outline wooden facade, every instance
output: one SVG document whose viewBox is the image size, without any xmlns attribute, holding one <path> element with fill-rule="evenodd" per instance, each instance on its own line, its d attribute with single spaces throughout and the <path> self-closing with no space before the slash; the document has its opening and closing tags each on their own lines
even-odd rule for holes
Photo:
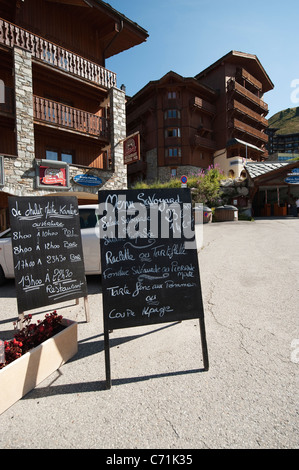
<svg viewBox="0 0 299 470">
<path fill-rule="evenodd" d="M 16 191 L 20 195 L 29 191 L 34 195 L 34 179 L 32 175 L 32 189 L 28 185 L 28 174 L 33 175 L 35 165 L 34 160 L 61 160 L 79 171 L 94 169 L 100 171 L 114 171 L 115 164 L 111 148 L 115 148 L 115 143 L 111 140 L 115 134 L 115 129 L 111 129 L 112 119 L 116 122 L 115 113 L 120 112 L 115 108 L 113 117 L 111 107 L 113 90 L 117 90 L 116 74 L 105 67 L 105 59 L 143 42 L 149 37 L 145 30 L 101 0 L 1 0 L 0 5 L 0 84 L 3 97 L 0 101 L 0 155 L 5 164 L 5 173 L 9 181 L 9 185 L 2 184 L 2 191 L 12 191 L 14 171 L 17 184 L 24 182 Z M 27 139 L 27 163 L 30 159 L 32 169 L 26 173 L 26 180 L 19 174 L 23 164 L 17 159 L 24 158 L 24 152 L 19 149 L 26 144 Z M 27 136 L 16 129 L 25 117 L 33 125 L 34 140 L 30 142 L 30 128 Z M 27 74 L 22 80 L 22 67 L 17 63 L 20 56 L 26 62 Z M 125 113 L 119 118 L 125 130 Z M 19 89 L 17 83 L 21 83 L 23 90 Z"/>
<path fill-rule="evenodd" d="M 35 184 L 35 167 L 40 160 L 61 161 L 72 167 L 72 174 L 91 171 L 103 172 L 103 182 L 110 181 L 124 180 L 124 170 L 115 176 L 115 168 L 122 168 L 113 159 L 117 142 L 111 139 L 123 138 L 121 127 L 125 130 L 125 113 L 119 104 L 112 111 L 112 105 L 121 91 L 117 89 L 116 74 L 105 67 L 106 59 L 145 41 L 149 35 L 144 29 L 101 0 L 0 0 L 0 85 L 3 89 L 4 99 L 0 99 L 0 157 L 4 167 L 5 180 L 2 184 L 1 211 L 9 194 L 28 195 L 38 194 L 38 188 Z M 24 117 L 28 125 L 28 136 L 22 124 Z M 26 65 L 26 73 L 19 64 L 20 57 Z M 92 191 L 84 187 L 76 191 Z M 116 113 L 121 113 L 117 121 Z M 74 190 L 70 183 L 69 190 Z"/>
<path fill-rule="evenodd" d="M 140 174 L 140 163 L 134 176 L 134 167 L 131 168 L 131 181 L 142 177 L 166 179 L 173 175 L 179 176 L 187 171 L 193 172 L 200 168 L 206 168 L 222 156 L 226 159 L 237 156 L 259 160 L 267 156 L 266 146 L 268 139 L 266 132 L 268 122 L 266 118 L 268 107 L 263 98 L 264 93 L 272 89 L 273 85 L 256 56 L 234 51 L 229 53 L 193 78 L 185 78 L 173 72 L 167 74 L 159 80 L 150 82 L 127 102 L 127 134 L 139 131 L 141 135 L 141 157 L 144 164 Z M 230 145 L 236 141 L 238 145 Z"/>
<path fill-rule="evenodd" d="M 264 94 L 274 88 L 274 86 L 257 57 L 254 55 L 236 51 L 231 51 L 206 69 L 198 74 L 194 77 L 201 83 L 209 85 L 213 88 L 218 90 L 219 96 L 217 102 L 217 112 L 214 124 L 214 134 L 218 149 L 226 148 L 227 142 L 233 139 L 239 139 L 259 148 L 264 151 L 264 158 L 267 154 L 266 145 L 268 141 L 268 137 L 265 131 L 268 125 L 266 117 L 268 113 L 268 106 L 264 99 Z"/>
<path fill-rule="evenodd" d="M 249 182 L 250 198 L 252 201 L 252 207 L 253 215 L 265 217 L 274 216 L 293 216 L 297 217 L 297 212 L 296 201 L 299 197 L 299 184 L 291 184 L 289 180 L 292 175 L 294 176 L 299 174 L 299 162 L 264 162 L 254 163 L 252 162 L 247 164 L 245 168 Z"/>
<path fill-rule="evenodd" d="M 143 176 L 152 179 L 165 179 L 160 172 L 164 170 L 167 178 L 167 173 L 178 176 L 177 168 L 184 172 L 184 168 L 191 168 L 208 167 L 212 162 L 215 143 L 213 139 L 212 124 L 216 112 L 215 103 L 217 95 L 215 91 L 206 86 L 200 84 L 193 78 L 185 78 L 174 72 L 170 72 L 159 80 L 151 82 L 127 102 L 127 135 L 139 131 L 141 138 L 141 158 L 143 165 L 131 164 L 128 170 L 131 174 L 131 182 Z M 146 163 L 149 169 L 153 151 L 154 149 L 154 171 L 146 171 Z M 134 165 L 137 170 L 134 176 Z"/>
</svg>

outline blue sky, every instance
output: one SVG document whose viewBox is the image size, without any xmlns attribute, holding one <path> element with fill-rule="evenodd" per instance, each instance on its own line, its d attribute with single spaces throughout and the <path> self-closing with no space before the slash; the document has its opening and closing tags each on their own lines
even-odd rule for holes
<svg viewBox="0 0 299 470">
<path fill-rule="evenodd" d="M 159 79 L 171 69 L 185 77 L 195 75 L 232 50 L 255 54 L 259 59 L 275 86 L 273 90 L 265 94 L 264 100 L 269 104 L 268 118 L 280 110 L 299 106 L 299 4 L 298 0 L 253 0 L 247 1 L 223 0 L 108 0 L 111 6 L 148 31 L 149 37 L 146 42 L 107 60 L 106 67 L 117 73 L 117 83 L 119 88 L 124 82 L 128 96 L 132 96 L 150 81 Z"/>
</svg>

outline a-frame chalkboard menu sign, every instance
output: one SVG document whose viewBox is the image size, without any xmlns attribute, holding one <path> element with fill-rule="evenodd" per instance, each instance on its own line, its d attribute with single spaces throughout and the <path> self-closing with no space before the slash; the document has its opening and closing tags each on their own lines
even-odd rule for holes
<svg viewBox="0 0 299 470">
<path fill-rule="evenodd" d="M 192 215 L 190 189 L 162 189 L 99 191 L 99 214 L 100 220 L 104 331 L 106 379 L 107 388 L 111 387 L 110 353 L 109 344 L 109 331 L 123 328 L 199 318 L 202 346 L 204 369 L 208 370 L 208 357 L 204 319 L 204 314 L 193 219 Z"/>
<path fill-rule="evenodd" d="M 16 291 L 19 314 L 36 308 L 83 297 L 87 298 L 87 289 L 84 266 L 80 228 L 78 204 L 77 198 L 73 196 L 49 196 L 45 197 L 9 197 L 9 206 Z"/>
</svg>

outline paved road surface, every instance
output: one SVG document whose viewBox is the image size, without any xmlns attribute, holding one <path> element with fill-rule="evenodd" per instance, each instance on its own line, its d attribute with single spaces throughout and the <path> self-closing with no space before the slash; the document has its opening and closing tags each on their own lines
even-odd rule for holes
<svg viewBox="0 0 299 470">
<path fill-rule="evenodd" d="M 83 304 L 65 303 L 59 312 L 79 322 L 79 354 L 0 416 L 0 449 L 33 448 L 163 449 L 250 448 L 298 448 L 298 384 L 299 354 L 293 346 L 299 343 L 298 307 L 299 293 L 299 219 L 260 220 L 253 222 L 231 222 L 203 225 L 203 246 L 199 253 L 199 257 L 210 365 L 209 372 L 202 372 L 202 357 L 198 321 L 191 320 L 180 323 L 116 330 L 111 336 L 111 351 L 112 389 L 106 390 L 105 383 L 100 277 L 91 277 L 88 281 L 91 322 L 86 324 Z M 9 281 L 0 291 L 0 337 L 10 336 L 11 325 L 17 314 L 14 284 Z"/>
</svg>

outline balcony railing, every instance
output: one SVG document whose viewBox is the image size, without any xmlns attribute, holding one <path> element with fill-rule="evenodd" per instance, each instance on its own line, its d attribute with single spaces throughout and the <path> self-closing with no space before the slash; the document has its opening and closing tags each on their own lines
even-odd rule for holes
<svg viewBox="0 0 299 470">
<path fill-rule="evenodd" d="M 268 142 L 268 135 L 236 119 L 233 119 L 233 121 L 231 124 L 233 127 L 241 131 L 249 134 L 264 142 Z"/>
<path fill-rule="evenodd" d="M 110 88 L 116 85 L 116 74 L 95 63 L 80 56 L 62 47 L 44 39 L 28 31 L 0 18 L 0 44 L 10 47 L 18 46 L 32 53 L 34 58 L 46 64 L 96 84 L 105 88 Z"/>
<path fill-rule="evenodd" d="M 208 113 L 212 114 L 216 114 L 216 106 L 199 97 L 195 97 L 190 99 L 190 105 L 208 112 Z"/>
<path fill-rule="evenodd" d="M 241 113 L 245 116 L 252 119 L 261 125 L 265 127 L 268 127 L 268 120 L 266 119 L 262 116 L 246 106 L 236 100 L 232 100 L 234 101 L 228 105 L 228 109 L 237 111 Z"/>
<path fill-rule="evenodd" d="M 86 134 L 86 135 L 95 136 L 99 138 L 109 139 L 109 122 L 106 118 L 98 116 L 88 112 L 65 105 L 61 103 L 35 96 L 33 98 L 33 106 L 34 120 L 40 122 L 48 123 L 52 125 Z"/>
<path fill-rule="evenodd" d="M 264 101 L 241 85 L 233 80 L 228 81 L 228 91 L 235 91 L 237 92 L 244 97 L 245 97 L 250 101 L 262 109 L 264 113 L 268 113 L 268 105 Z"/>
<path fill-rule="evenodd" d="M 213 150 L 216 150 L 216 142 L 210 139 L 203 137 L 200 136 L 196 134 L 194 137 L 193 142 L 194 146 L 197 147 L 201 147 Z"/>
<path fill-rule="evenodd" d="M 252 75 L 243 68 L 242 68 L 237 71 L 237 75 L 238 79 L 239 77 L 247 81 L 256 88 L 261 91 L 262 89 L 262 83 L 258 80 Z"/>
</svg>

